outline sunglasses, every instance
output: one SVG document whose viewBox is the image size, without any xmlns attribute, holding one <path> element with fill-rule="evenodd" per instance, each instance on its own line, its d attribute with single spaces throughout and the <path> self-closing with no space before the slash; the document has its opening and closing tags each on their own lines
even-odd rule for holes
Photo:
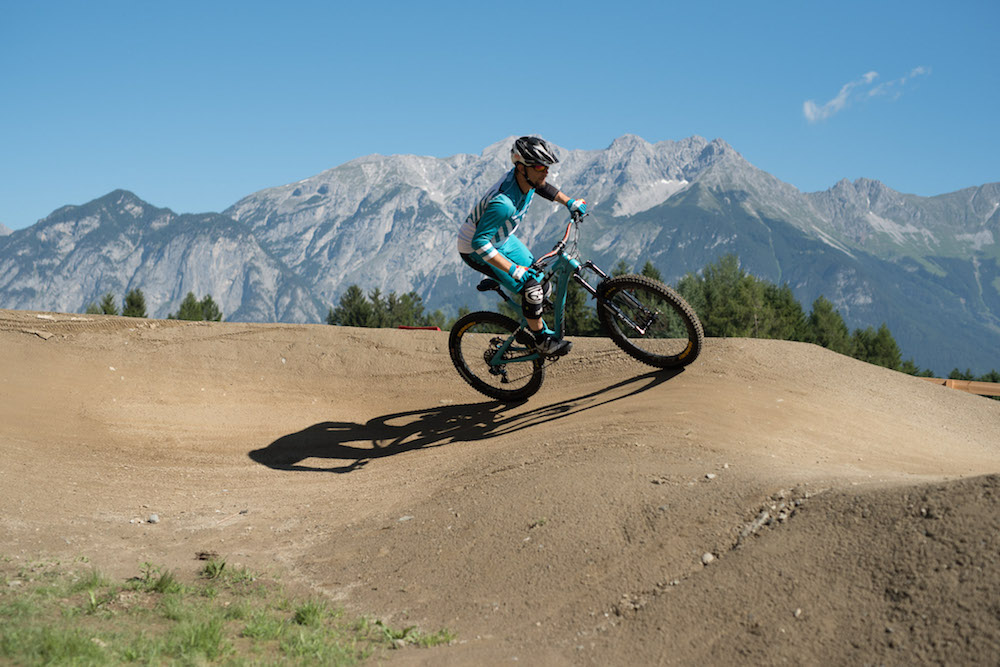
<svg viewBox="0 0 1000 667">
<path fill-rule="evenodd" d="M 538 172 L 547 172 L 549 171 L 549 167 L 544 165 L 532 165 L 528 168 L 530 168 Z"/>
</svg>

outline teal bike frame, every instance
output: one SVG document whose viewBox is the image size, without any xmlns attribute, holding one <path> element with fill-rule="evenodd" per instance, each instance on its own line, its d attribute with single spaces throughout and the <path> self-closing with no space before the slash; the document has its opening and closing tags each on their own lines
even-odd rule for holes
<svg viewBox="0 0 1000 667">
<path fill-rule="evenodd" d="M 543 285 L 555 282 L 555 288 L 552 302 L 554 329 L 561 338 L 565 334 L 564 325 L 565 307 L 568 294 L 570 278 L 574 280 L 596 299 L 598 291 L 581 276 L 582 269 L 586 269 L 603 279 L 609 278 L 607 274 L 590 261 L 581 262 L 566 252 L 572 230 L 578 230 L 576 226 L 585 215 L 576 213 L 568 223 L 563 237 L 550 252 L 534 261 L 530 269 L 543 274 Z M 521 328 L 502 343 L 489 360 L 489 365 L 500 367 L 513 362 L 529 362 L 539 359 L 541 355 L 531 349 L 531 342 L 523 336 L 529 331 L 526 318 L 522 314 L 520 321 Z M 486 279 L 477 287 L 481 291 L 496 291 L 508 304 L 517 305 L 494 279 Z M 521 344 L 515 347 L 515 341 Z"/>
</svg>

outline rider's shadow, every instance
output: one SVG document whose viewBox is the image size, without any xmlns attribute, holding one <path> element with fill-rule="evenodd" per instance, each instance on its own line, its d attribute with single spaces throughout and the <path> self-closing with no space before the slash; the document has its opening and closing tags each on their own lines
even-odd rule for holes
<svg viewBox="0 0 1000 667">
<path fill-rule="evenodd" d="M 430 448 L 458 442 L 471 442 L 510 433 L 560 419 L 649 390 L 678 375 L 683 369 L 646 373 L 591 393 L 533 409 L 525 409 L 526 404 L 508 405 L 497 402 L 451 405 L 385 415 L 371 419 L 364 424 L 348 422 L 322 422 L 298 432 L 283 436 L 266 447 L 248 453 L 251 459 L 270 468 L 282 470 L 345 473 L 357 471 L 373 460 L 414 450 Z M 345 466 L 321 467 L 301 464 L 305 459 L 329 459 L 349 462 Z"/>
<path fill-rule="evenodd" d="M 265 448 L 252 451 L 249 455 L 254 461 L 276 469 L 346 473 L 359 469 L 372 460 L 416 449 L 436 447 L 458 441 L 471 441 L 488 437 L 495 427 L 499 413 L 505 406 L 496 402 L 483 404 L 448 405 L 437 408 L 390 414 L 374 418 L 363 424 L 348 422 L 323 422 L 280 438 Z M 328 468 L 300 465 L 301 460 L 316 458 L 351 461 L 345 466 Z"/>
</svg>

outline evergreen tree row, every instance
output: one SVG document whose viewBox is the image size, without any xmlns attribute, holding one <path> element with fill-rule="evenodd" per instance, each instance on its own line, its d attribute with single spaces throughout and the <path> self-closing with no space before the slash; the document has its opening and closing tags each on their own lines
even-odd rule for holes
<svg viewBox="0 0 1000 667">
<path fill-rule="evenodd" d="M 391 292 L 384 296 L 377 287 L 367 295 L 356 285 L 350 285 L 342 296 L 337 307 L 329 309 L 327 324 L 343 326 L 390 328 L 402 326 L 421 326 L 449 328 L 451 323 L 440 310 L 427 314 L 424 310 L 422 298 L 414 291 L 401 295 Z"/>
<path fill-rule="evenodd" d="M 740 265 L 737 256 L 730 254 L 706 266 L 699 276 L 690 272 L 679 281 L 677 290 L 699 314 L 707 337 L 749 337 L 779 339 L 815 343 L 839 353 L 873 364 L 915 375 L 932 376 L 931 371 L 922 371 L 911 359 L 903 361 L 900 349 L 886 324 L 850 331 L 841 315 L 823 295 L 814 301 L 811 312 L 807 315 L 787 284 L 779 286 L 747 273 Z"/>
<path fill-rule="evenodd" d="M 202 300 L 198 301 L 193 292 L 188 292 L 185 298 L 182 302 L 177 313 L 168 314 L 168 319 L 172 319 L 194 321 L 222 321 L 223 316 L 221 311 L 210 295 L 206 295 Z"/>
<path fill-rule="evenodd" d="M 85 309 L 85 314 L 124 315 L 122 316 L 144 318 L 148 317 L 146 309 L 145 297 L 140 289 L 136 288 L 131 290 L 126 294 L 120 312 L 116 302 L 116 296 L 111 292 L 107 292 L 98 303 L 91 302 Z"/>
<path fill-rule="evenodd" d="M 124 298 L 120 312 L 113 292 L 107 292 L 98 303 L 91 302 L 85 309 L 86 314 L 120 315 L 124 316 L 144 318 L 148 317 L 146 307 L 145 297 L 141 290 L 136 288 L 129 291 Z M 210 295 L 206 295 L 202 300 L 198 301 L 193 292 L 188 292 L 177 313 L 168 314 L 168 319 L 203 321 L 222 321 L 223 316 L 221 311 Z"/>
</svg>

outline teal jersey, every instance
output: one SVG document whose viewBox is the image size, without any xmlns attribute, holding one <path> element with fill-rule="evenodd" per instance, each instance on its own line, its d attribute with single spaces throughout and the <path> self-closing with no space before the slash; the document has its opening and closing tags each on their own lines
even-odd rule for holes
<svg viewBox="0 0 1000 667">
<path fill-rule="evenodd" d="M 515 170 L 512 169 L 492 187 L 476 205 L 459 230 L 458 241 L 458 251 L 463 254 L 473 254 L 483 261 L 498 254 L 498 250 L 513 234 L 530 205 L 534 189 L 523 194 L 515 178 Z"/>
</svg>

